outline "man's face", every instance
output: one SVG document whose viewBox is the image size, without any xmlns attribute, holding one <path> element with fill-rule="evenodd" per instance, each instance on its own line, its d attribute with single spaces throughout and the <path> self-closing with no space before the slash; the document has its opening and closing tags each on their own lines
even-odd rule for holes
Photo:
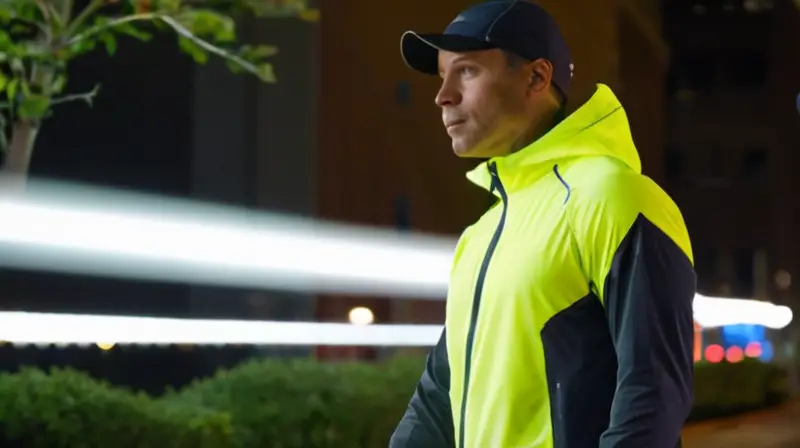
<svg viewBox="0 0 800 448">
<path fill-rule="evenodd" d="M 442 117 L 447 133 L 451 137 L 453 150 L 459 157 L 471 157 L 486 158 L 505 155 L 512 151 L 516 140 L 531 126 L 530 95 L 531 71 L 524 67 L 510 67 L 506 57 L 499 49 L 464 53 L 439 52 L 439 66 L 442 84 L 435 101 L 442 110 Z"/>
</svg>

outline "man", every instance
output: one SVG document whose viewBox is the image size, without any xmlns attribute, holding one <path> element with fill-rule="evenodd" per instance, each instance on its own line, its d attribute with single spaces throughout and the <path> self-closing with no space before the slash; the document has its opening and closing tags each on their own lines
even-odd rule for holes
<svg viewBox="0 0 800 448">
<path fill-rule="evenodd" d="M 445 331 L 428 358 L 427 365 L 406 412 L 390 442 L 390 447 L 546 448 L 671 448 L 680 444 L 680 431 L 693 403 L 693 303 L 695 280 L 690 243 L 680 210 L 654 182 L 641 174 L 641 166 L 624 110 L 609 88 L 600 84 L 591 99 L 566 118 L 562 113 L 574 69 L 569 52 L 555 22 L 540 6 L 524 1 L 493 1 L 464 10 L 441 35 L 406 33 L 402 39 L 402 54 L 409 67 L 442 79 L 436 101 L 457 156 L 489 159 L 470 172 L 467 178 L 497 196 L 498 203 L 462 234 L 455 253 L 448 295 Z"/>
</svg>

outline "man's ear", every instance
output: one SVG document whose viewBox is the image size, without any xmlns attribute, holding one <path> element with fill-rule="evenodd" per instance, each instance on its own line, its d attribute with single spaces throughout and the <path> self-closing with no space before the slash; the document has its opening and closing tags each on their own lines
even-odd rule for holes
<svg viewBox="0 0 800 448">
<path fill-rule="evenodd" d="M 541 92 L 550 88 L 553 68 L 551 63 L 544 59 L 538 59 L 531 62 L 529 66 L 529 74 L 530 76 L 528 86 L 528 93 Z"/>
</svg>

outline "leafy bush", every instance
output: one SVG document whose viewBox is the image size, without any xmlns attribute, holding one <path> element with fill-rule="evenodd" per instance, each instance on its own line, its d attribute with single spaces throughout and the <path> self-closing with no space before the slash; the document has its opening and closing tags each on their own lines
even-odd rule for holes
<svg viewBox="0 0 800 448">
<path fill-rule="evenodd" d="M 278 448 L 359 446 L 366 448 L 385 447 L 390 435 L 406 407 L 425 362 L 420 357 L 403 357 L 379 364 L 318 363 L 312 360 L 285 361 L 269 359 L 251 361 L 211 378 L 199 381 L 167 398 L 231 413 L 235 426 L 242 428 L 236 440 L 239 447 L 270 446 Z M 788 397 L 785 371 L 774 365 L 749 360 L 736 364 L 696 364 L 695 408 L 690 419 L 711 418 L 777 404 Z"/>
<path fill-rule="evenodd" d="M 100 447 L 139 448 L 162 446 L 173 448 L 218 448 L 231 445 L 232 436 L 231 421 L 227 414 L 184 404 L 157 401 L 147 396 L 111 387 L 82 373 L 71 370 L 54 370 L 47 374 L 39 370 L 26 369 L 14 374 L 0 374 L 0 445 L 5 446 L 23 446 L 27 448 L 52 447 Z"/>
<path fill-rule="evenodd" d="M 290 360 L 272 359 L 252 360 L 157 399 L 116 388 L 72 370 L 54 370 L 49 374 L 36 370 L 0 375 L 0 435 L 0 444 L 4 446 L 44 447 L 58 446 L 67 448 L 93 446 L 196 448 L 243 448 L 268 446 L 272 448 L 337 448 L 342 447 L 383 448 L 405 408 L 424 365 L 422 357 L 398 357 L 383 363 L 322 363 L 309 359 Z M 737 364 L 697 364 L 694 419 L 715 417 L 776 404 L 787 398 L 786 372 L 776 366 L 751 360 Z"/>
<path fill-rule="evenodd" d="M 694 406 L 690 420 L 696 420 L 724 416 L 778 404 L 787 399 L 789 394 L 786 371 L 778 366 L 750 359 L 734 364 L 725 363 L 715 364 L 702 363 L 695 366 L 695 393 Z"/>
<path fill-rule="evenodd" d="M 176 394 L 167 395 L 163 400 L 191 404 L 229 412 L 239 430 L 237 434 L 237 446 L 245 447 L 266 446 L 278 448 L 329 447 L 385 447 L 391 432 L 404 411 L 411 393 L 422 371 L 423 363 L 420 358 L 399 358 L 384 364 L 354 363 L 320 363 L 313 360 L 254 360 L 227 371 L 222 371 L 212 378 L 198 381 Z"/>
</svg>

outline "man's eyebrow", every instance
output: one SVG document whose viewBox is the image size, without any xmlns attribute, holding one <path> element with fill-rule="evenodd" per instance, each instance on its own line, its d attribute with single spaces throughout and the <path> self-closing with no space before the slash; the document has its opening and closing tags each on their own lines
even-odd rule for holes
<svg viewBox="0 0 800 448">
<path fill-rule="evenodd" d="M 462 53 L 464 54 L 459 54 L 453 58 L 450 62 L 451 65 L 465 61 L 470 62 L 477 63 L 474 57 L 468 53 Z M 443 77 L 444 71 L 439 63 L 439 75 Z"/>
<path fill-rule="evenodd" d="M 450 62 L 452 63 L 456 63 L 461 62 L 466 60 L 469 61 L 475 62 L 475 59 L 471 54 L 467 53 L 462 53 L 464 54 L 459 54 Z"/>
</svg>

